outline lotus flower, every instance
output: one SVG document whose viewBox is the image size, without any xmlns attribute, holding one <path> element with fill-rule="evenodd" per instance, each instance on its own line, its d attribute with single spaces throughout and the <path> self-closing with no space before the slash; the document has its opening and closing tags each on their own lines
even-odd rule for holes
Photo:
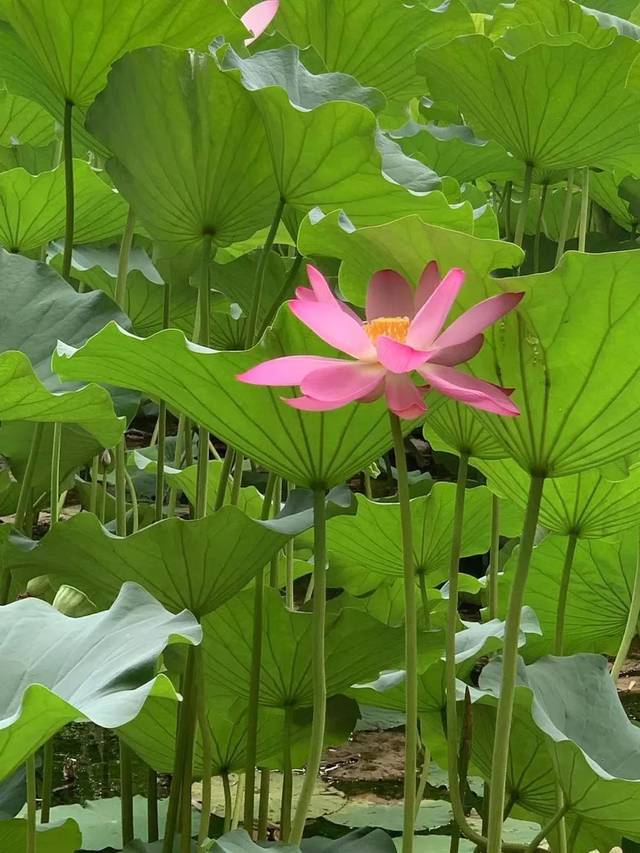
<svg viewBox="0 0 640 853">
<path fill-rule="evenodd" d="M 286 356 L 261 363 L 236 378 L 247 383 L 270 386 L 299 386 L 303 396 L 283 399 L 289 406 L 306 411 L 324 411 L 339 408 L 351 402 L 371 402 L 384 395 L 389 409 L 400 418 L 411 419 L 419 417 L 427 410 L 422 397 L 430 388 L 473 407 L 502 415 L 516 416 L 520 412 L 508 396 L 513 392 L 456 370 L 453 366 L 467 361 L 477 354 L 483 343 L 483 331 L 516 306 L 523 293 L 503 293 L 476 304 L 443 329 L 450 311 L 464 282 L 465 274 L 462 269 L 451 269 L 441 281 L 437 266 L 433 261 L 425 268 L 415 291 L 403 277 L 391 270 L 378 271 L 370 280 L 366 301 L 366 320 L 362 320 L 352 309 L 336 298 L 322 274 L 312 266 L 306 267 L 311 288 L 299 287 L 289 306 L 294 315 L 329 345 L 342 351 L 354 360 L 303 355 Z M 424 382 L 417 385 L 411 377 L 415 372 Z"/>
<path fill-rule="evenodd" d="M 244 44 L 249 45 L 259 37 L 264 32 L 275 16 L 279 7 L 279 0 L 263 0 L 247 10 L 241 18 L 242 23 L 253 34 L 252 37 L 245 39 Z"/>
</svg>

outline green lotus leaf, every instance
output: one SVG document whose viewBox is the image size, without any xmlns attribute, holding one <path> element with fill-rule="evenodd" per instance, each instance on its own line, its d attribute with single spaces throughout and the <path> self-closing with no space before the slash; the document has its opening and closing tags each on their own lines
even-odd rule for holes
<svg viewBox="0 0 640 853">
<path fill-rule="evenodd" d="M 640 95 L 626 84 L 630 69 L 640 52 L 640 45 L 630 39 L 616 38 L 611 44 L 597 49 L 580 43 L 554 44 L 536 43 L 516 56 L 508 55 L 482 34 L 458 38 L 436 49 L 426 48 L 419 53 L 418 66 L 425 74 L 432 97 L 455 100 L 476 133 L 501 144 L 517 158 L 538 168 L 561 169 L 594 165 L 624 168 L 636 152 L 636 130 L 640 117 Z M 551 86 L 554 98 L 548 97 Z"/>
<path fill-rule="evenodd" d="M 283 308 L 259 345 L 246 352 L 212 352 L 188 343 L 180 332 L 169 330 L 145 339 L 136 338 L 113 325 L 107 327 L 83 348 L 72 352 L 63 346 L 54 358 L 57 371 L 67 379 L 89 376 L 124 387 L 133 384 L 152 397 L 166 400 L 171 410 L 183 412 L 237 449 L 290 481 L 309 487 L 337 485 L 378 457 L 391 445 L 387 413 L 382 403 L 349 406 L 329 413 L 305 413 L 293 410 L 280 401 L 282 390 L 245 385 L 235 378 L 237 374 L 263 360 L 287 354 L 336 355 L 335 351 L 325 345 Z"/>
<path fill-rule="evenodd" d="M 638 225 L 638 219 L 625 196 L 622 188 L 623 182 L 616 173 L 603 171 L 591 171 L 589 179 L 589 195 L 595 202 L 609 212 L 615 222 L 627 231 L 632 231 Z"/>
<path fill-rule="evenodd" d="M 82 837 L 77 823 L 71 819 L 67 819 L 62 823 L 50 825 L 41 825 L 37 827 L 36 844 L 38 853 L 75 853 L 79 848 L 82 842 Z M 12 851 L 27 849 L 27 821 L 23 819 L 0 820 L 0 844 L 3 850 Z"/>
<path fill-rule="evenodd" d="M 331 586 L 344 587 L 354 594 L 360 594 L 374 589 L 381 583 L 403 578 L 403 570 L 401 525 L 399 504 L 374 502 L 357 495 L 358 512 L 354 518 L 337 518 L 328 526 L 327 541 L 330 568 L 328 578 Z M 436 586 L 446 579 L 450 557 L 450 531 L 452 526 L 456 488 L 454 484 L 439 482 L 434 484 L 429 494 L 411 501 L 413 528 L 415 569 L 418 576 L 424 573 L 428 586 Z M 461 552 L 462 557 L 486 553 L 490 546 L 491 510 L 491 494 L 484 486 L 467 490 Z"/>
<path fill-rule="evenodd" d="M 432 393 L 427 397 L 428 410 L 424 430 L 425 437 L 434 448 L 459 455 L 465 453 L 477 459 L 502 459 L 506 454 L 505 449 L 474 414 L 471 408 L 454 400 Z"/>
<path fill-rule="evenodd" d="M 65 724 L 80 716 L 108 728 L 119 726 L 134 718 L 150 695 L 176 697 L 173 688 L 165 675 L 154 676 L 156 658 L 169 643 L 200 643 L 201 631 L 193 616 L 184 612 L 176 616 L 166 610 L 137 584 L 129 583 L 124 585 L 116 601 L 108 611 L 77 618 L 65 617 L 45 602 L 31 598 L 15 602 L 0 608 L 1 639 L 0 646 L 5 672 L 0 708 L 0 778 L 6 778 L 32 753 Z"/>
<path fill-rule="evenodd" d="M 566 606 L 563 646 L 566 654 L 578 652 L 592 652 L 615 655 L 620 645 L 627 621 L 630 607 L 637 560 L 637 537 L 635 533 L 626 533 L 616 542 L 588 540 L 578 541 L 572 566 Z M 535 610 L 541 624 L 543 636 L 530 639 L 524 654 L 529 660 L 551 652 L 553 648 L 560 583 L 568 539 L 549 535 L 534 549 L 525 596 L 526 603 Z M 499 584 L 499 613 L 505 613 L 512 578 L 513 561 L 508 561 Z"/>
<path fill-rule="evenodd" d="M 627 717 L 609 674 L 606 659 L 600 656 L 583 654 L 570 657 L 547 657 L 519 669 L 516 697 L 516 718 L 511 738 L 509 794 L 513 793 L 520 805 L 544 821 L 557 811 L 554 779 L 558 780 L 568 807 L 567 831 L 570 838 L 573 825 L 579 822 L 585 824 L 575 829 L 582 834 L 574 849 L 610 849 L 619 844 L 623 835 L 636 840 L 640 839 L 638 804 L 640 797 L 640 731 Z M 477 721 L 482 736 L 474 740 L 473 760 L 486 779 L 490 769 L 487 759 L 491 753 L 490 720 L 495 727 L 495 710 L 500 687 L 500 663 L 492 662 L 481 672 L 480 685 L 483 695 L 474 698 L 474 736 Z M 593 842 L 594 833 L 608 836 L 607 848 Z M 481 727 L 480 718 L 489 717 Z M 537 748 L 531 749 L 533 739 Z"/>
<path fill-rule="evenodd" d="M 33 176 L 20 167 L 0 174 L 0 243 L 13 253 L 30 251 L 62 236 L 65 230 L 65 187 L 64 168 L 61 164 L 56 169 Z M 75 217 L 74 240 L 77 244 L 102 240 L 116 235 L 123 229 L 127 215 L 127 206 L 124 200 L 105 183 L 88 163 L 75 159 L 74 164 L 75 196 Z"/>
<path fill-rule="evenodd" d="M 376 119 L 369 107 L 372 101 L 371 91 L 358 86 L 352 77 L 333 73 L 312 77 L 300 63 L 295 48 L 286 48 L 276 51 L 261 52 L 245 60 L 229 50 L 225 58 L 225 65 L 250 93 L 264 122 L 280 196 L 300 218 L 315 206 L 330 210 L 340 208 L 358 225 L 376 224 L 419 211 L 427 219 L 455 227 L 458 221 L 472 223 L 470 204 L 451 209 L 443 193 L 431 192 L 441 186 L 438 176 L 417 161 L 406 157 L 396 143 L 378 132 Z"/>
<path fill-rule="evenodd" d="M 88 129 L 114 154 L 106 166 L 115 183 L 163 253 L 170 257 L 178 252 L 191 252 L 201 246 L 204 234 L 210 236 L 215 246 L 225 246 L 249 237 L 270 223 L 277 201 L 277 191 L 262 121 L 250 96 L 231 75 L 220 70 L 213 56 L 154 46 L 129 53 L 113 66 L 106 89 L 99 95 L 87 116 Z"/>
<path fill-rule="evenodd" d="M 109 68 L 118 58 L 135 49 L 160 43 L 180 48 L 205 48 L 216 36 L 223 35 L 230 39 L 246 36 L 246 30 L 221 0 L 201 0 L 177 5 L 169 0 L 101 0 L 99 6 L 88 4 L 80 7 L 72 0 L 1 0 L 0 11 L 4 20 L 14 28 L 37 75 L 56 96 L 60 106 L 65 100 L 82 109 L 88 107 L 105 84 Z M 45 102 L 44 106 L 52 111 L 52 105 Z"/>
<path fill-rule="evenodd" d="M 260 704 L 276 708 L 291 707 L 302 708 L 311 706 L 313 696 L 311 676 L 311 613 L 287 611 L 278 592 L 268 589 L 265 596 L 264 616 L 265 632 L 270 641 L 263 650 L 260 696 Z M 361 611 L 346 609 L 327 619 L 326 640 L 326 667 L 328 696 L 343 693 L 356 681 L 377 676 L 379 672 L 398 664 L 403 658 L 403 629 L 386 626 Z M 248 695 L 253 614 L 253 593 L 249 591 L 239 595 L 203 623 L 205 635 L 203 647 L 208 684 L 222 691 L 233 691 L 246 699 Z M 441 655 L 442 632 L 421 633 L 421 661 L 424 666 Z M 345 647 L 351 650 L 345 656 Z"/>
<path fill-rule="evenodd" d="M 373 829 L 365 827 L 353 831 L 344 836 L 334 839 L 329 839 L 317 837 L 303 840 L 302 845 L 303 853 L 395 853 L 396 849 L 394 842 L 389 835 L 380 828 Z"/>
<path fill-rule="evenodd" d="M 210 853 L 257 853 L 264 848 L 254 842 L 245 830 L 241 829 L 228 833 L 214 841 L 213 845 L 210 849 Z M 299 847 L 292 845 L 286 844 L 284 845 L 278 845 L 278 850 L 282 853 L 299 853 Z"/>
<path fill-rule="evenodd" d="M 189 609 L 200 618 L 220 607 L 242 589 L 287 541 L 287 535 L 279 531 L 275 523 L 252 520 L 236 507 L 225 507 L 216 513 L 193 522 L 175 518 L 166 519 L 125 538 L 116 537 L 105 530 L 96 517 L 88 513 L 80 513 L 63 525 L 56 525 L 38 544 L 22 537 L 15 537 L 13 550 L 6 556 L 14 575 L 24 580 L 47 574 L 57 583 L 80 587 L 100 607 L 111 603 L 125 580 L 133 580 L 144 586 L 166 607 L 174 611 Z"/>
<path fill-rule="evenodd" d="M 581 538 L 597 539 L 619 533 L 640 524 L 640 471 L 635 470 L 624 480 L 613 482 L 602 476 L 598 470 L 587 470 L 574 476 L 555 479 L 545 484 L 540 511 L 540 523 L 555 533 L 566 536 L 573 534 Z M 529 478 L 519 465 L 507 459 L 492 461 L 478 460 L 477 466 L 486 476 L 489 489 L 525 508 L 527 501 Z"/>
<path fill-rule="evenodd" d="M 490 34 L 492 38 L 497 39 L 503 36 L 509 37 L 508 30 L 522 27 L 539 28 L 544 35 L 544 39 L 553 43 L 554 37 L 567 36 L 573 40 L 595 48 L 606 47 L 613 41 L 617 33 L 612 27 L 601 26 L 593 10 L 589 15 L 578 3 L 567 0 L 558 0 L 554 2 L 547 0 L 540 0 L 536 4 L 530 0 L 519 0 L 510 9 L 499 5 L 490 26 Z"/>
<path fill-rule="evenodd" d="M 338 257 L 342 261 L 339 280 L 342 292 L 353 304 L 364 305 L 367 286 L 371 275 L 380 269 L 391 268 L 399 272 L 411 282 L 417 282 L 427 262 L 436 260 L 442 273 L 456 266 L 464 267 L 467 275 L 465 289 L 474 292 L 481 284 L 487 287 L 490 274 L 493 270 L 513 267 L 519 265 L 523 257 L 520 249 L 515 245 L 495 240 L 486 240 L 426 223 L 418 216 L 410 216 L 375 227 L 353 228 L 338 211 L 323 217 L 309 216 L 303 222 L 299 235 L 299 246 L 304 253 Z"/>
<path fill-rule="evenodd" d="M 511 156 L 502 146 L 495 142 L 478 139 L 469 127 L 462 125 L 441 126 L 434 124 L 421 125 L 412 121 L 390 133 L 392 139 L 396 140 L 406 154 L 419 160 L 431 168 L 439 175 L 451 176 L 461 183 L 475 180 L 480 177 L 501 181 L 522 178 L 523 170 L 522 164 Z"/>
<path fill-rule="evenodd" d="M 433 10 L 422 4 L 408 7 L 400 2 L 380 0 L 328 0 L 309 0 L 303 4 L 290 0 L 282 0 L 274 25 L 289 41 L 302 47 L 312 46 L 327 70 L 349 73 L 363 84 L 381 90 L 389 100 L 404 103 L 422 94 L 424 87 L 411 59 L 415 50 L 427 43 L 437 43 L 474 31 L 472 19 L 459 2 L 446 3 Z"/>
<path fill-rule="evenodd" d="M 212 750 L 212 775 L 243 772 L 246 768 L 247 706 L 247 699 L 221 694 L 219 690 L 205 685 L 207 692 L 207 714 Z M 119 736 L 150 766 L 160 773 L 171 773 L 174 765 L 175 753 L 175 739 L 178 704 L 161 699 L 147 702 L 136 718 L 118 730 Z M 283 762 L 282 750 L 285 720 L 285 710 L 260 706 L 258 716 L 257 765 L 271 769 L 281 769 Z M 327 701 L 327 723 L 325 731 L 325 746 L 342 744 L 352 733 L 358 717 L 358 707 L 354 700 L 343 696 L 334 696 Z M 311 719 L 311 709 L 299 709 L 290 713 L 289 734 L 293 766 L 303 766 L 307 759 Z M 202 742 L 198 735 L 194 748 L 194 778 L 201 778 L 203 771 Z"/>
<path fill-rule="evenodd" d="M 478 410 L 477 416 L 503 445 L 509 454 L 525 471 L 548 476 L 564 476 L 595 468 L 635 452 L 640 445 L 636 425 L 640 420 L 636 402 L 640 387 L 640 373 L 637 369 L 636 348 L 640 360 L 640 344 L 633 330 L 640 319 L 640 305 L 636 285 L 640 263 L 634 251 L 595 255 L 567 252 L 557 268 L 547 273 L 500 280 L 503 286 L 527 292 L 522 305 L 488 333 L 489 343 L 470 365 L 470 370 L 487 379 L 515 389 L 514 399 L 523 413 L 517 418 L 498 418 Z M 581 298 L 585 281 L 597 282 L 588 300 Z M 461 296 L 467 305 L 478 300 L 470 287 Z"/>
<path fill-rule="evenodd" d="M 27 145 L 41 147 L 55 140 L 55 125 L 51 115 L 38 104 L 5 91 L 0 91 L 0 146 L 18 146 Z"/>
</svg>

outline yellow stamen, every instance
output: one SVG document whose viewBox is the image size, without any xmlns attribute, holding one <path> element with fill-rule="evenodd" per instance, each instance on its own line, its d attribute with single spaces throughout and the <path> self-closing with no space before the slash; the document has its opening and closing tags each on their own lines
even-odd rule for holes
<svg viewBox="0 0 640 853">
<path fill-rule="evenodd" d="M 364 324 L 364 329 L 374 344 L 379 336 L 386 336 L 400 342 L 405 342 L 409 327 L 410 321 L 408 317 L 379 317 Z"/>
</svg>

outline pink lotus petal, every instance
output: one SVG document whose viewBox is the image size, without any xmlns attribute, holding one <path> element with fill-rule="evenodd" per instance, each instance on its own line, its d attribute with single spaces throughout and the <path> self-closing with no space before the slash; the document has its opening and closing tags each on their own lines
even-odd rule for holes
<svg viewBox="0 0 640 853">
<path fill-rule="evenodd" d="M 500 415 L 515 416 L 521 414 L 506 392 L 511 389 L 502 389 L 495 385 L 460 372 L 450 367 L 430 364 L 424 366 L 419 372 L 434 389 L 447 396 L 465 403 L 473 407 Z"/>
<path fill-rule="evenodd" d="M 318 301 L 312 289 L 302 286 L 298 286 L 295 291 L 295 298 L 302 301 L 309 301 L 316 302 Z"/>
<path fill-rule="evenodd" d="M 422 272 L 414 298 L 415 302 L 415 313 L 417 313 L 434 292 L 440 281 L 438 266 L 435 261 L 430 261 Z"/>
<path fill-rule="evenodd" d="M 480 333 L 469 340 L 457 345 L 436 349 L 431 353 L 427 359 L 428 363 L 449 366 L 453 366 L 471 360 L 480 350 L 484 342 L 484 336 Z"/>
<path fill-rule="evenodd" d="M 281 357 L 263 362 L 236 376 L 238 380 L 251 384 L 273 386 L 292 386 L 299 385 L 307 374 L 313 371 L 330 366 L 344 364 L 344 360 L 315 356 L 296 355 Z"/>
<path fill-rule="evenodd" d="M 305 396 L 293 398 L 282 397 L 281 401 L 293 408 L 304 411 L 331 411 L 342 407 L 352 402 L 351 400 L 335 401 L 321 401 Z"/>
<path fill-rule="evenodd" d="M 426 413 L 426 408 L 420 392 L 408 376 L 387 374 L 385 381 L 385 391 L 387 402 L 391 411 L 399 417 L 406 419 L 415 419 Z"/>
<path fill-rule="evenodd" d="M 288 303 L 293 314 L 317 335 L 330 345 L 356 358 L 373 361 L 376 357 L 374 348 L 361 323 L 342 309 L 336 304 L 331 304 L 301 300 L 293 300 Z"/>
<path fill-rule="evenodd" d="M 410 285 L 403 277 L 393 270 L 387 269 L 375 273 L 371 278 L 367 290 L 365 315 L 368 321 L 381 317 L 405 317 L 412 318 L 415 312 L 413 291 Z"/>
<path fill-rule="evenodd" d="M 463 270 L 455 268 L 449 271 L 416 315 L 409 328 L 406 341 L 409 345 L 419 349 L 428 349 L 442 328 L 464 282 L 465 274 Z"/>
<path fill-rule="evenodd" d="M 275 16 L 279 7 L 279 0 L 264 0 L 249 8 L 240 19 L 248 30 L 253 33 L 252 37 L 245 39 L 244 44 L 249 45 L 259 37 L 264 32 Z"/>
<path fill-rule="evenodd" d="M 379 365 L 371 365 L 355 362 L 343 362 L 314 371 L 306 376 L 301 384 L 301 390 L 305 395 L 320 401 L 350 400 L 356 400 L 370 393 L 379 383 L 384 374 L 384 368 Z"/>
<path fill-rule="evenodd" d="M 393 373 L 398 374 L 409 373 L 425 363 L 429 354 L 425 351 L 417 350 L 405 344 L 387 336 L 381 335 L 375 342 L 379 361 L 382 365 Z"/>
<path fill-rule="evenodd" d="M 460 344 L 480 333 L 518 305 L 525 293 L 504 293 L 485 300 L 475 305 L 460 316 L 440 335 L 435 343 L 439 347 L 448 347 Z"/>
<path fill-rule="evenodd" d="M 314 295 L 317 301 L 321 302 L 332 303 L 337 301 L 335 296 L 332 291 L 330 286 L 326 279 L 318 269 L 309 263 L 306 267 L 307 275 Z"/>
</svg>

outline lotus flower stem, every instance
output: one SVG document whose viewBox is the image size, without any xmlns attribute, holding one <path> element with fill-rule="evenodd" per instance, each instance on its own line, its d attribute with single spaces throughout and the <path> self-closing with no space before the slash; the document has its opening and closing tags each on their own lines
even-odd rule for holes
<svg viewBox="0 0 640 853">
<path fill-rule="evenodd" d="M 396 465 L 399 503 L 401 519 L 403 561 L 404 569 L 406 699 L 404 807 L 402 853 L 412 853 L 414 835 L 416 791 L 417 784 L 418 686 L 417 621 L 416 581 L 413 550 L 411 514 L 408 474 L 401 421 L 397 415 L 390 413 L 390 421 Z"/>
<path fill-rule="evenodd" d="M 562 819 L 568 810 L 569 806 L 564 803 L 561 807 L 541 829 L 540 831 L 530 843 L 527 847 L 527 853 L 534 853 L 542 842 L 543 842 Z"/>
<path fill-rule="evenodd" d="M 276 308 L 276 310 L 292 291 L 294 282 L 297 278 L 303 259 L 303 255 L 297 250 L 288 274 L 284 282 L 273 303 Z M 267 315 L 260 325 L 255 336 L 259 341 L 274 316 Z"/>
<path fill-rule="evenodd" d="M 490 557 L 488 576 L 488 611 L 489 619 L 493 619 L 497 617 L 498 611 L 498 582 L 500 547 L 500 499 L 493 494 L 492 501 L 491 538 Z"/>
<path fill-rule="evenodd" d="M 118 443 L 114 449 L 115 473 L 116 535 L 126 537 L 127 529 L 126 515 L 127 511 L 126 490 L 126 452 L 125 441 L 123 437 Z"/>
<path fill-rule="evenodd" d="M 126 484 L 130 497 L 132 509 L 132 532 L 135 533 L 139 530 L 139 510 L 137 494 L 133 480 L 126 467 L 126 465 L 124 471 Z"/>
<path fill-rule="evenodd" d="M 235 453 L 228 445 L 226 451 L 224 458 L 219 481 L 214 508 L 214 511 L 219 510 L 224 504 L 231 469 Z"/>
<path fill-rule="evenodd" d="M 26 853 L 36 853 L 36 778 L 35 755 L 31 754 L 26 761 L 27 808 L 27 814 Z"/>
<path fill-rule="evenodd" d="M 36 467 L 39 450 L 44 429 L 44 423 L 35 423 L 29 453 L 22 479 L 20 489 L 14 524 L 17 530 L 26 533 L 25 526 L 25 521 L 30 504 L 32 500 L 32 485 Z"/>
<path fill-rule="evenodd" d="M 290 837 L 293 788 L 293 773 L 291 743 L 291 727 L 292 707 L 285 707 L 285 716 L 283 732 L 283 777 L 281 803 L 281 841 L 287 843 Z"/>
<path fill-rule="evenodd" d="M 611 670 L 611 676 L 615 684 L 625 662 L 632 642 L 638 630 L 638 620 L 640 616 L 640 531 L 639 533 L 635 574 L 631 602 L 625 630 L 621 641 L 620 646 Z"/>
<path fill-rule="evenodd" d="M 123 848 L 134 839 L 133 794 L 132 765 L 131 749 L 120 739 L 119 748 L 120 776 L 121 822 Z"/>
<path fill-rule="evenodd" d="M 544 183 L 541 187 L 539 203 L 539 208 L 536 227 L 536 231 L 534 241 L 533 264 L 533 271 L 538 273 L 540 265 L 540 246 L 541 232 L 543 221 L 543 217 L 545 205 L 548 193 L 548 183 Z"/>
<path fill-rule="evenodd" d="M 276 237 L 278 228 L 280 224 L 285 205 L 285 199 L 280 196 L 268 234 L 262 249 L 256 272 L 252 301 L 245 330 L 245 345 L 247 349 L 254 345 L 261 307 L 266 271 L 269 255 Z"/>
<path fill-rule="evenodd" d="M 135 221 L 135 215 L 132 208 L 129 207 L 126 223 L 121 241 L 116 282 L 115 297 L 115 301 L 120 308 L 125 312 L 126 304 L 126 299 L 127 283 L 129 268 L 129 258 L 133 240 Z"/>
<path fill-rule="evenodd" d="M 325 732 L 327 689 L 326 691 L 325 650 L 326 591 L 326 510 L 324 489 L 315 489 L 314 494 L 314 577 L 312 642 L 313 715 L 306 772 L 296 807 L 290 838 L 291 843 L 295 846 L 300 846 L 310 803 L 320 767 Z"/>
<path fill-rule="evenodd" d="M 211 732 L 209 727 L 203 678 L 204 678 L 201 647 L 197 647 L 198 665 L 198 677 L 202 683 L 198 698 L 198 724 L 201 735 L 203 755 L 202 801 L 198 839 L 199 847 L 208 838 L 211 813 L 212 797 L 212 743 Z"/>
<path fill-rule="evenodd" d="M 50 819 L 50 813 L 52 798 L 54 754 L 53 740 L 49 739 L 45 744 L 43 748 L 43 767 L 40 822 L 42 824 L 48 824 Z"/>
<path fill-rule="evenodd" d="M 96 454 L 92 459 L 90 473 L 90 480 L 89 511 L 94 514 L 97 514 L 98 481 L 100 472 L 100 454 Z"/>
<path fill-rule="evenodd" d="M 490 785 L 491 795 L 488 814 L 488 853 L 500 853 L 501 848 L 505 791 L 508 763 L 510 735 L 515 695 L 521 613 L 544 484 L 544 476 L 532 475 L 531 479 L 517 564 L 511 590 L 505 628 L 501 685 L 496 720 Z"/>
<path fill-rule="evenodd" d="M 426 743 L 422 742 L 422 750 L 423 756 L 421 770 L 417 788 L 415 808 L 415 820 L 417 821 L 427 783 L 431 760 L 430 751 Z"/>
<path fill-rule="evenodd" d="M 589 180 L 590 174 L 589 167 L 585 167 L 582 171 L 581 202 L 579 232 L 578 245 L 578 249 L 581 253 L 586 251 L 586 239 L 588 227 L 590 206 L 589 189 Z"/>
<path fill-rule="evenodd" d="M 431 627 L 431 619 L 429 597 L 426 582 L 426 572 L 421 571 L 418 576 L 419 582 L 425 627 L 428 631 Z"/>
<path fill-rule="evenodd" d="M 173 465 L 177 468 L 181 467 L 184 446 L 186 433 L 186 419 L 184 414 L 180 414 L 178 422 L 174 455 Z M 172 518 L 175 514 L 178 494 L 178 490 L 177 486 L 172 486 L 169 491 L 169 495 L 167 511 L 167 516 Z"/>
<path fill-rule="evenodd" d="M 60 466 L 62 431 L 62 424 L 58 422 L 53 424 L 52 446 L 50 468 L 50 516 L 51 514 L 50 526 L 53 527 L 59 520 L 60 484 Z"/>
<path fill-rule="evenodd" d="M 255 579 L 254 598 L 254 611 L 251 664 L 247 721 L 247 735 L 245 777 L 244 826 L 247 832 L 251 834 L 253 830 L 254 819 L 255 778 L 260 682 L 260 675 L 262 656 L 265 571 L 263 567 Z M 270 472 L 263 500 L 261 516 L 265 520 L 270 516 L 277 476 Z"/>
<path fill-rule="evenodd" d="M 163 519 L 165 482 L 164 472 L 166 453 L 167 415 L 167 408 L 165 400 L 159 400 L 159 407 L 157 425 L 158 436 L 157 441 L 157 455 L 155 497 L 155 521 Z M 171 281 L 166 281 L 164 286 L 163 313 L 163 329 L 169 328 L 171 323 Z"/>
<path fill-rule="evenodd" d="M 533 170 L 533 164 L 528 162 L 525 168 L 525 175 L 520 207 L 517 220 L 514 241 L 518 246 L 522 246 L 526 224 L 526 220 L 531 190 Z"/>
<path fill-rule="evenodd" d="M 223 771 L 221 774 L 224 796 L 224 824 L 223 829 L 226 834 L 229 830 L 231 825 L 233 810 L 233 802 L 230 783 L 229 775 L 227 771 Z"/>
<path fill-rule="evenodd" d="M 73 165 L 73 138 L 72 129 L 73 103 L 65 98 L 63 122 L 63 147 L 66 207 L 65 208 L 65 222 L 64 245 L 62 268 L 62 275 L 68 282 L 70 278 L 74 233 L 75 199 Z"/>
<path fill-rule="evenodd" d="M 271 775 L 269 768 L 260 768 L 260 783 L 259 800 L 258 821 L 257 838 L 258 842 L 266 841 L 268 833 L 269 806 Z"/>
<path fill-rule="evenodd" d="M 560 584 L 556 614 L 554 650 L 555 655 L 564 655 L 564 636 L 566 607 L 573 563 L 577 542 L 577 537 L 575 533 L 571 533 L 568 538 Z"/>
<path fill-rule="evenodd" d="M 153 768 L 149 767 L 147 777 L 147 833 L 149 842 L 156 842 L 159 838 L 158 794 L 157 788 L 158 784 L 157 773 Z"/>
<path fill-rule="evenodd" d="M 295 561 L 294 540 L 292 537 L 287 543 L 285 547 L 286 575 L 286 605 L 289 610 L 295 610 L 294 587 L 294 565 Z"/>
<path fill-rule="evenodd" d="M 374 499 L 373 498 L 371 475 L 369 471 L 366 468 L 363 472 L 363 481 L 365 496 L 370 500 Z"/>
<path fill-rule="evenodd" d="M 509 242 L 511 239 L 511 226 L 512 210 L 511 206 L 512 200 L 513 182 L 508 180 L 505 184 L 502 203 L 502 207 L 504 210 L 505 232 L 504 238 Z"/>
<path fill-rule="evenodd" d="M 231 505 L 236 506 L 238 505 L 242 480 L 244 460 L 244 455 L 239 451 L 235 451 L 235 457 L 232 487 L 230 501 Z"/>
<path fill-rule="evenodd" d="M 563 254 L 569 228 L 569 223 L 571 218 L 574 178 L 575 173 L 574 169 L 570 169 L 567 176 L 567 181 L 566 194 L 557 246 L 557 250 L 554 264 L 558 264 Z"/>
</svg>

